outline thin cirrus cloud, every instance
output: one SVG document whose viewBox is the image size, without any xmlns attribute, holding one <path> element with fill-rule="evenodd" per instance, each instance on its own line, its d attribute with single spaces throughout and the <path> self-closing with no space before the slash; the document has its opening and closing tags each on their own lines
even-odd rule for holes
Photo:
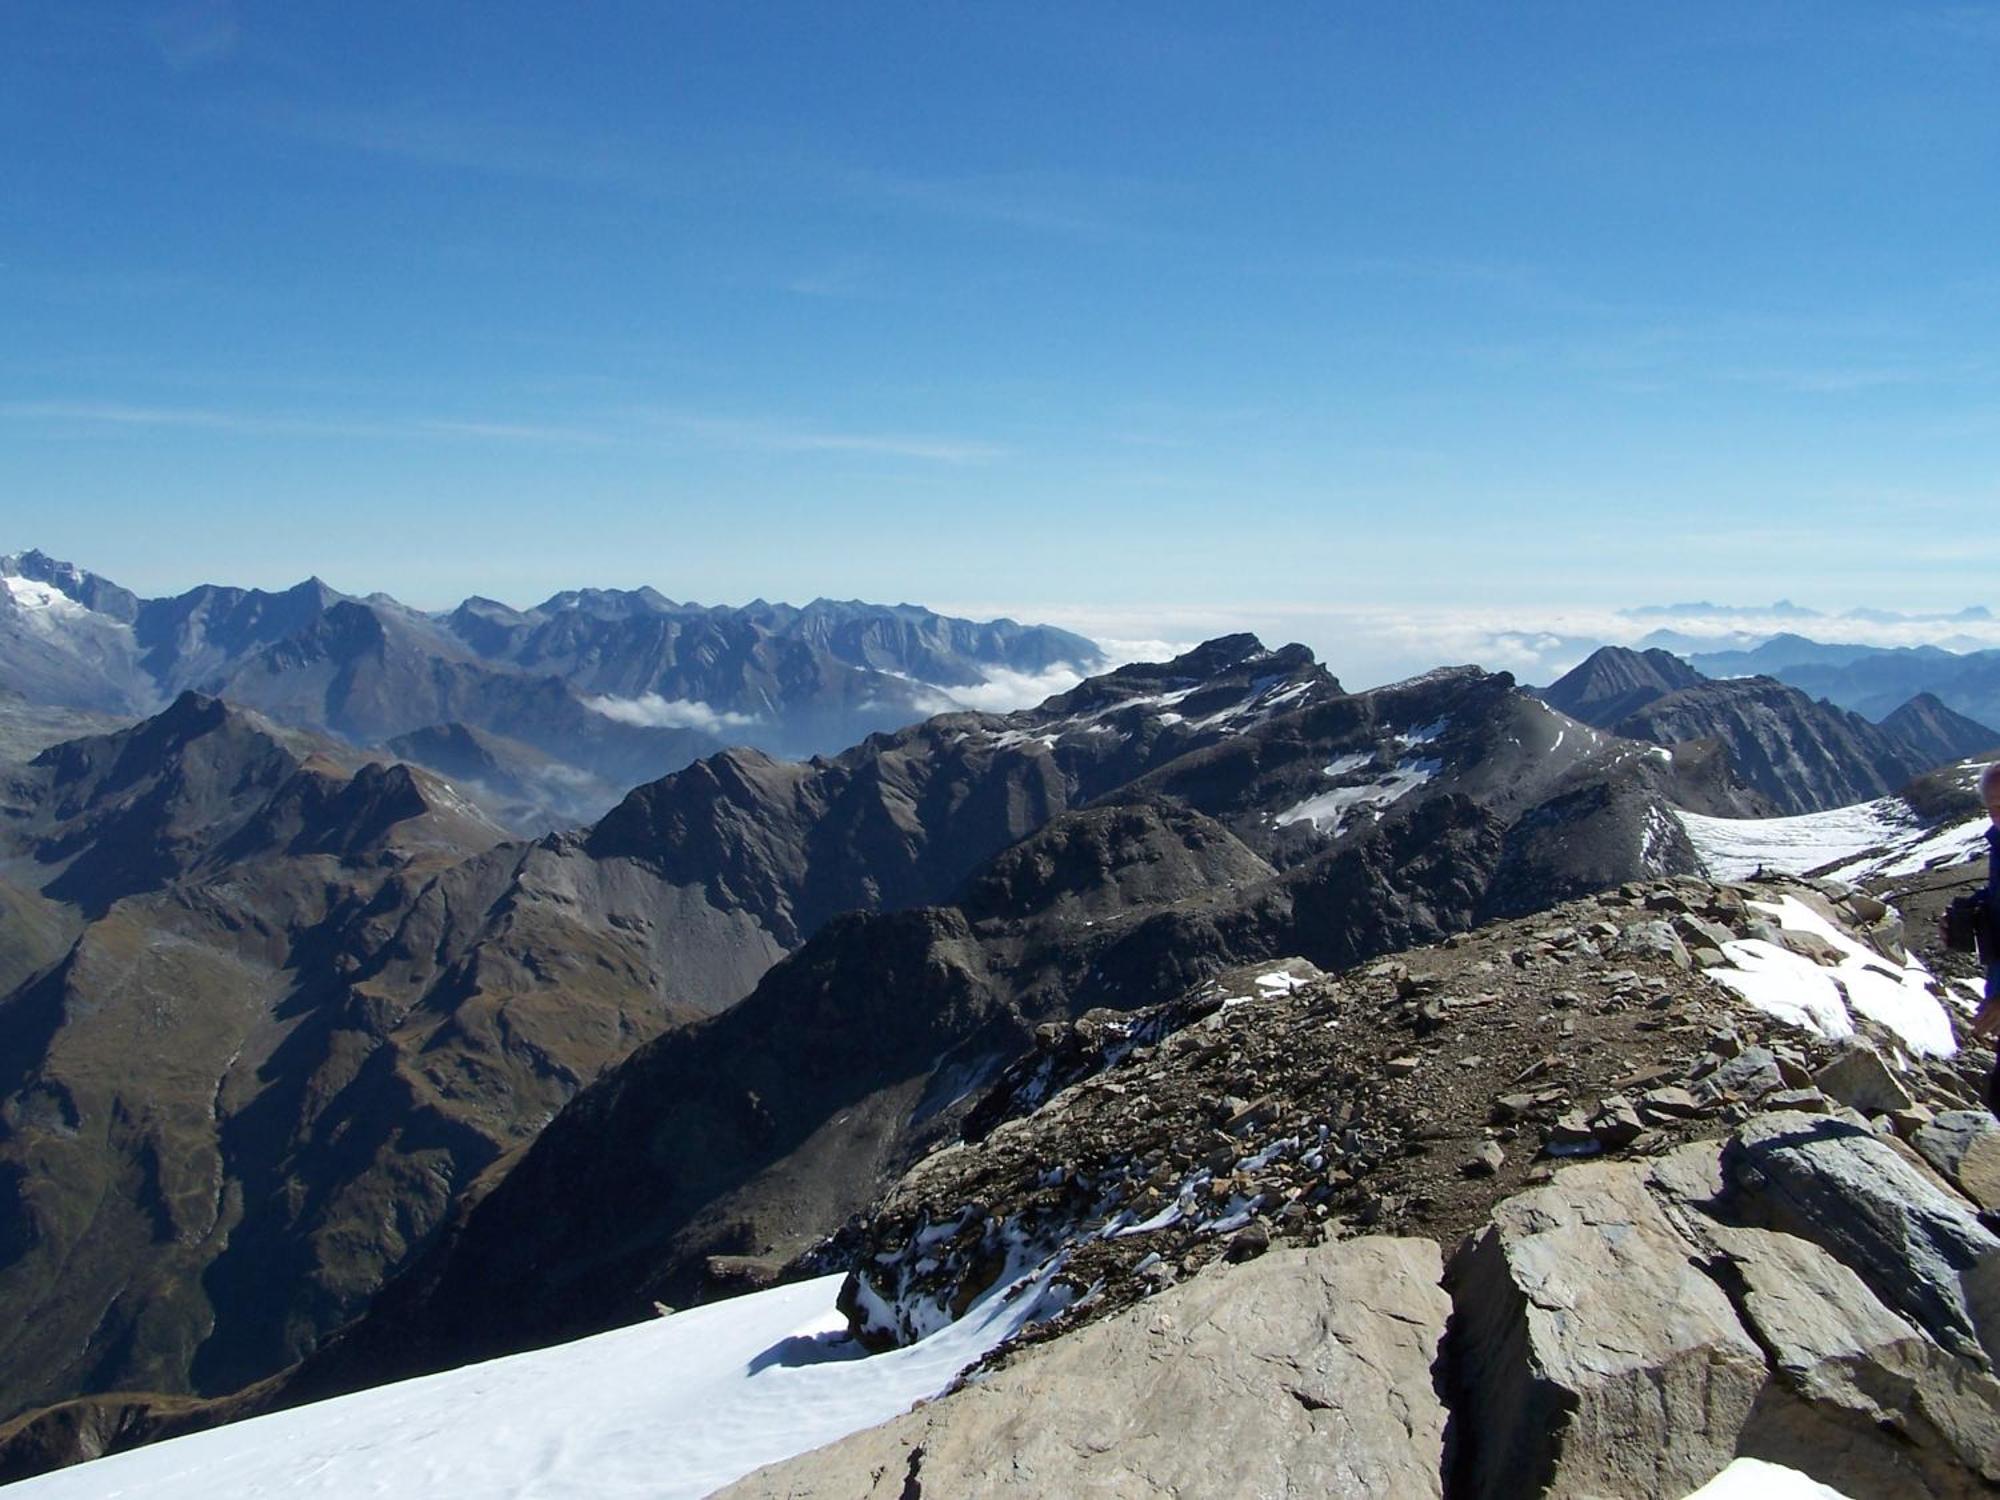
<svg viewBox="0 0 2000 1500">
<path fill-rule="evenodd" d="M 723 189 L 738 193 L 753 180 L 766 195 L 914 213 L 924 217 L 1071 238 L 1105 238 L 1130 228 L 1104 206 L 1156 193 L 1156 185 L 1028 172 L 933 176 L 906 175 L 876 165 L 807 158 L 694 159 L 619 136 L 582 134 L 490 118 L 417 111 L 320 109 L 268 115 L 265 125 L 320 146 L 386 158 L 432 169 L 514 177 L 574 187 L 657 197 Z"/>
<path fill-rule="evenodd" d="M 415 438 L 432 437 L 547 443 L 588 444 L 606 441 L 603 435 L 582 429 L 538 424 L 435 418 L 422 418 L 393 421 L 303 417 L 204 408 L 168 407 L 112 402 L 0 401 L 0 417 L 10 421 L 143 428 L 189 429 L 257 436 Z"/>
<path fill-rule="evenodd" d="M 953 436 L 871 431 L 845 431 L 759 418 L 724 417 L 685 411 L 657 410 L 646 414 L 646 420 L 655 427 L 730 446 L 777 452 L 806 453 L 850 453 L 960 465 L 988 462 L 1005 457 L 1009 450 L 997 444 Z"/>
<path fill-rule="evenodd" d="M 129 428 L 184 429 L 262 437 L 423 439 L 430 438 L 595 446 L 677 433 L 722 446 L 783 453 L 845 453 L 953 465 L 989 462 L 1006 456 L 1009 450 L 993 443 L 948 436 L 872 431 L 849 431 L 755 418 L 719 417 L 687 412 L 651 413 L 632 425 L 571 426 L 492 420 L 435 417 L 392 420 L 304 416 L 107 401 L 0 401 L 0 420 L 60 427 L 78 424 Z"/>
</svg>

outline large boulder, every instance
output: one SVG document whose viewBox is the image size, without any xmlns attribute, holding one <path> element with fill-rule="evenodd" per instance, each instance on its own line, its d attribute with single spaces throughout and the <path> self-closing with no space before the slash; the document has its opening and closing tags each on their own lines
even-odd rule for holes
<svg viewBox="0 0 2000 1500">
<path fill-rule="evenodd" d="M 1605 1163 L 1566 1168 L 1550 1185 L 1516 1195 L 1495 1207 L 1491 1223 L 1455 1258 L 1450 1281 L 1460 1320 L 1457 1348 L 1468 1492 L 1484 1497 L 1617 1495 L 1632 1500 L 1677 1500 L 1721 1471 L 1735 1456 L 1737 1437 L 1767 1380 L 1766 1357 L 1742 1327 L 1724 1291 L 1695 1265 L 1696 1252 L 1649 1191 L 1644 1167 Z"/>
<path fill-rule="evenodd" d="M 1241 1266 L 1217 1270 L 1027 1354 L 1009 1367 L 905 1416 L 755 1473 L 718 1493 L 729 1500 L 893 1500 L 916 1494 L 958 1497 L 1089 1495 L 1095 1497 L 1302 1495 L 1345 1497 L 1440 1497 L 1446 1412 L 1433 1381 L 1451 1306 L 1439 1286 L 1438 1247 L 1426 1240 L 1369 1237 L 1307 1250 L 1278 1250 Z"/>
<path fill-rule="evenodd" d="M 1732 1210 L 1753 1225 L 1778 1229 L 1816 1243 L 1857 1273 L 1883 1303 L 1922 1329 L 1942 1347 L 1986 1373 L 1992 1369 L 1984 1346 L 1995 1337 L 1987 1291 L 2000 1267 L 2000 1240 L 1982 1225 L 1970 1204 L 1948 1191 L 1883 1138 L 1847 1120 L 1785 1112 L 1752 1117 L 1732 1137 L 1722 1156 Z"/>
</svg>

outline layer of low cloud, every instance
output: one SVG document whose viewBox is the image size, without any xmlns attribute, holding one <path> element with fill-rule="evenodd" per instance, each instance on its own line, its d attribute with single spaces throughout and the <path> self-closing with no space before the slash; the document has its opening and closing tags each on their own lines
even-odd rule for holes
<svg viewBox="0 0 2000 1500">
<path fill-rule="evenodd" d="M 982 617 L 999 612 L 1068 628 L 1097 640 L 1115 660 L 1167 660 L 1193 642 L 1249 630 L 1270 646 L 1301 641 L 1351 690 L 1380 685 L 1446 664 L 1471 664 L 1512 673 L 1525 684 L 1551 682 L 1603 644 L 1638 646 L 1668 635 L 1670 650 L 1742 650 L 1785 631 L 1820 641 L 1891 647 L 1933 645 L 1953 650 L 2000 648 L 2000 620 L 1951 618 L 1946 612 L 1853 617 L 1837 610 L 1805 615 L 1779 609 L 1742 609 L 1697 604 L 1644 613 L 1600 607 L 1532 606 L 1344 606 L 1260 603 L 1237 605 L 1099 608 L 1008 604 L 950 605 L 951 612 Z"/>
<path fill-rule="evenodd" d="M 598 714 L 618 722 L 644 727 L 697 730 L 719 736 L 758 723 L 757 715 L 720 710 L 698 700 L 666 698 L 656 693 L 647 693 L 634 698 L 598 697 L 585 699 L 586 706 Z"/>
<path fill-rule="evenodd" d="M 999 713 L 1035 706 L 1052 696 L 1069 691 L 1081 682 L 1086 674 L 1080 668 L 1070 664 L 1058 664 L 1041 673 L 1029 673 L 1000 668 L 989 668 L 986 682 L 972 686 L 954 686 L 947 690 L 951 698 L 963 708 Z"/>
</svg>

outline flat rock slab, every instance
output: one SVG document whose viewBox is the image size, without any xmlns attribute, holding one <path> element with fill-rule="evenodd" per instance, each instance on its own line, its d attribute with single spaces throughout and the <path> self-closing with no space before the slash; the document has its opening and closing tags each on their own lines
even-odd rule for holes
<svg viewBox="0 0 2000 1500">
<path fill-rule="evenodd" d="M 1277 1250 L 1242 1266 L 1218 1269 L 1027 1354 L 1007 1369 L 883 1425 L 754 1473 L 718 1493 L 730 1500 L 899 1500 L 906 1496 L 1236 1496 L 1441 1497 L 1445 1410 L 1432 1382 L 1451 1305 L 1438 1285 L 1442 1262 L 1433 1241 L 1367 1237 L 1302 1251 Z"/>
<path fill-rule="evenodd" d="M 1647 1167 L 1606 1163 L 1569 1167 L 1547 1186 L 1519 1194 L 1496 1206 L 1491 1225 L 1454 1259 L 1451 1283 L 1461 1322 L 1462 1432 L 1470 1442 L 1472 1493 L 1497 1499 L 1531 1494 L 1555 1497 L 1619 1496 L 1629 1500 L 1678 1500 L 1719 1472 L 1735 1456 L 1738 1433 L 1767 1381 L 1767 1363 L 1720 1288 L 1693 1263 L 1700 1251 L 1679 1233 L 1647 1186 Z"/>
</svg>

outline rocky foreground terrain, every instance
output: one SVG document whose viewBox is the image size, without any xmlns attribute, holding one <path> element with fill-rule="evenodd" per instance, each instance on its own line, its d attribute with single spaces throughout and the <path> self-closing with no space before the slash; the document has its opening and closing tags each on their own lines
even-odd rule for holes
<svg viewBox="0 0 2000 1500">
<path fill-rule="evenodd" d="M 1331 976 L 1298 961 L 1241 969 L 1158 1009 L 1051 1025 L 968 1117 L 963 1140 L 921 1161 L 877 1206 L 802 1260 L 801 1268 L 851 1267 L 843 1299 L 855 1335 L 880 1346 L 915 1339 L 1017 1278 L 1055 1278 L 1069 1305 L 931 1405 L 733 1485 L 732 1498 L 1021 1494 L 1687 1495 L 1740 1455 L 1781 1463 L 1862 1498 L 1971 1495 L 2000 1489 L 2000 1128 L 1978 1103 L 1988 1052 L 1956 1047 L 1969 1003 L 1910 957 L 1899 917 L 1864 892 L 1786 880 L 1724 886 L 1683 878 L 1622 888 Z"/>
</svg>

